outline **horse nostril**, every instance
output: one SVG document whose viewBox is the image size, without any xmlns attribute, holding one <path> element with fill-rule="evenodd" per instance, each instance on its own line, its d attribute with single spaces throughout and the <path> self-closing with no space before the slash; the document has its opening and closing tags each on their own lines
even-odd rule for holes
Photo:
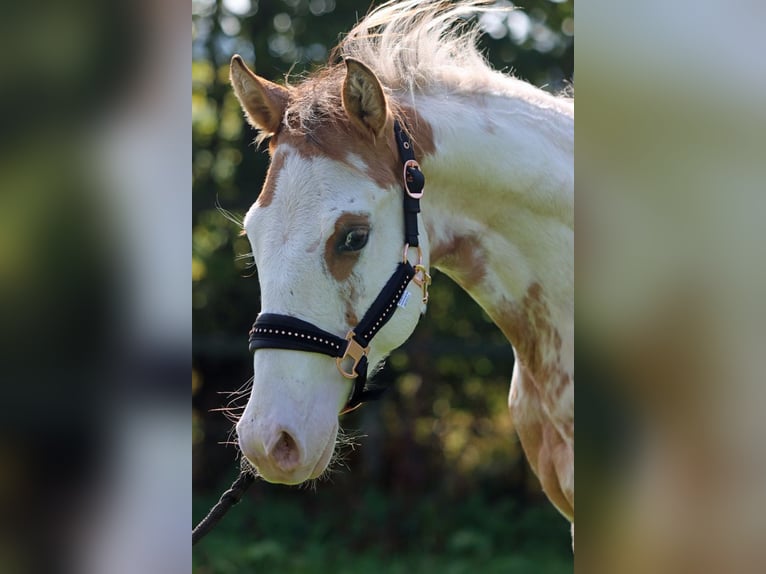
<svg viewBox="0 0 766 574">
<path fill-rule="evenodd" d="M 284 471 L 289 471 L 294 469 L 299 466 L 300 458 L 300 451 L 293 437 L 287 431 L 282 431 L 278 439 L 271 449 L 268 455 L 279 468 Z"/>
</svg>

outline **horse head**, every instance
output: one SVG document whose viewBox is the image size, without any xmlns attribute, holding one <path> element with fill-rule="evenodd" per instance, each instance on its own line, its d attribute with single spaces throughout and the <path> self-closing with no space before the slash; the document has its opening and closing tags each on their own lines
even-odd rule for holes
<svg viewBox="0 0 766 574">
<path fill-rule="evenodd" d="M 247 213 L 244 223 L 258 272 L 263 314 L 300 320 L 342 340 L 366 315 L 399 264 L 421 256 L 419 273 L 425 278 L 428 261 L 428 241 L 422 232 L 419 249 L 406 248 L 402 199 L 403 172 L 394 129 L 398 110 L 370 68 L 351 58 L 293 87 L 280 86 L 255 75 L 236 55 L 231 61 L 231 84 L 250 124 L 259 131 L 259 139 L 269 138 L 270 167 L 259 197 Z M 277 346 L 254 351 L 254 380 L 250 398 L 236 428 L 241 451 L 266 481 L 293 485 L 322 475 L 332 457 L 338 430 L 338 415 L 348 403 L 355 382 L 341 373 L 352 368 L 330 355 Z M 424 292 L 415 281 L 402 288 L 411 294 L 393 300 L 397 310 L 368 343 L 365 358 L 371 371 L 410 336 L 425 308 Z"/>
</svg>

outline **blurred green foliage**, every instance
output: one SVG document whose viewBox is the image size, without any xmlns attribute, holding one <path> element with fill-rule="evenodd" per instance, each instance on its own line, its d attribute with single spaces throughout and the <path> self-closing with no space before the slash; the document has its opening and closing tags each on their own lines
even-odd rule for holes
<svg viewBox="0 0 766 574">
<path fill-rule="evenodd" d="M 557 572 L 571 560 L 567 525 L 547 503 L 523 457 L 505 405 L 514 361 L 511 347 L 478 306 L 448 278 L 435 272 L 428 312 L 405 347 L 394 352 L 376 380 L 392 387 L 383 400 L 343 417 L 344 426 L 359 433 L 357 449 L 346 448 L 343 471 L 316 486 L 316 493 L 256 483 L 256 493 L 237 508 L 238 519 L 227 518 L 196 557 L 199 572 L 227 572 L 264 565 L 283 572 L 376 572 L 379 560 L 387 572 L 460 572 L 482 564 L 482 571 Z M 249 245 L 237 223 L 257 197 L 268 165 L 268 154 L 251 144 L 256 134 L 243 123 L 242 114 L 227 82 L 230 56 L 237 52 L 261 75 L 279 83 L 287 73 L 297 75 L 320 67 L 339 37 L 369 10 L 366 0 L 193 0 L 192 120 L 193 124 L 193 375 L 194 481 L 200 509 L 213 501 L 212 494 L 228 480 L 238 454 L 232 440 L 233 419 L 245 404 L 252 365 L 247 349 L 247 332 L 259 309 L 257 272 L 248 256 Z M 506 18 L 483 19 L 483 47 L 493 65 L 553 91 L 562 90 L 573 77 L 573 2 L 525 1 Z M 307 525 L 305 504 L 310 504 L 311 525 Z M 229 417 L 214 409 L 230 407 Z M 404 554 L 386 555 L 387 547 Z"/>
</svg>

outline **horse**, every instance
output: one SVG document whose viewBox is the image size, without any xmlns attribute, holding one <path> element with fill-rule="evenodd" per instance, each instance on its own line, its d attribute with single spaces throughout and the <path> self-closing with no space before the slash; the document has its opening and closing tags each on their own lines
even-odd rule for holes
<svg viewBox="0 0 766 574">
<path fill-rule="evenodd" d="M 281 85 L 255 75 L 237 54 L 230 61 L 230 83 L 259 144 L 268 139 L 270 165 L 263 186 L 243 223 L 258 271 L 262 311 L 250 333 L 254 375 L 250 397 L 236 428 L 240 450 L 261 477 L 272 483 L 297 484 L 320 476 L 328 466 L 337 439 L 339 416 L 371 396 L 365 376 L 408 338 L 426 310 L 431 267 L 450 277 L 476 301 L 504 334 L 516 355 L 509 396 L 509 410 L 526 456 L 551 503 L 572 523 L 574 518 L 574 285 L 573 98 L 549 93 L 491 68 L 477 48 L 478 28 L 467 24 L 466 15 L 494 9 L 483 0 L 457 2 L 407 0 L 388 2 L 370 12 L 338 43 L 327 66 L 294 84 Z"/>
</svg>

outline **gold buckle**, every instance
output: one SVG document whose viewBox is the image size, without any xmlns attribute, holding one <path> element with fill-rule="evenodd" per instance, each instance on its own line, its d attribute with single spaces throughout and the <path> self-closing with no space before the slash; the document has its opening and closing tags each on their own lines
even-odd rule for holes
<svg viewBox="0 0 766 574">
<path fill-rule="evenodd" d="M 343 356 L 336 358 L 336 364 L 339 371 L 345 378 L 354 379 L 357 377 L 355 370 L 361 359 L 367 355 L 369 351 L 369 346 L 364 348 L 353 338 L 354 334 L 352 329 L 345 337 L 348 342 L 346 349 Z M 350 372 L 344 371 L 342 363 L 345 359 L 350 357 L 354 361 L 352 366 Z"/>
<path fill-rule="evenodd" d="M 422 303 L 427 304 L 429 296 L 428 288 L 431 283 L 431 277 L 423 263 L 423 256 L 422 249 L 417 245 L 417 262 L 414 266 L 416 273 L 412 280 L 419 286 L 420 286 L 423 292 Z M 403 262 L 405 263 L 409 261 L 408 257 L 410 248 L 410 244 L 405 244 L 403 255 Z"/>
<path fill-rule="evenodd" d="M 427 272 L 426 268 L 421 264 L 419 264 L 414 267 L 416 274 L 413 278 L 413 280 L 416 284 L 420 286 L 423 292 L 422 301 L 425 305 L 428 301 L 429 296 L 428 289 L 432 281 L 430 274 Z M 418 274 L 422 274 L 422 278 L 418 278 Z"/>
</svg>

